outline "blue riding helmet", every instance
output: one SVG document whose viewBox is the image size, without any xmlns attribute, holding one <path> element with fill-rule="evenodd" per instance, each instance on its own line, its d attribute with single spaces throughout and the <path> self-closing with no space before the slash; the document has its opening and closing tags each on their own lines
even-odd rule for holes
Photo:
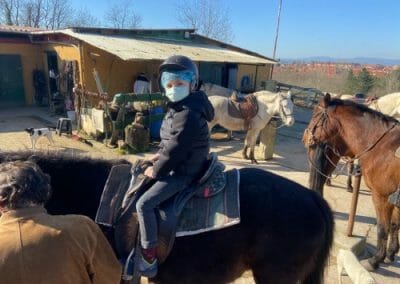
<svg viewBox="0 0 400 284">
<path fill-rule="evenodd" d="M 191 91 L 195 90 L 198 86 L 199 80 L 199 74 L 197 66 L 191 59 L 185 56 L 179 55 L 175 55 L 166 59 L 159 67 L 159 87 L 162 92 L 166 92 L 165 91 L 164 87 L 161 81 L 162 76 L 164 72 L 168 72 L 172 73 L 180 71 L 188 71 L 193 73 L 194 77 L 191 81 L 191 87 L 190 91 Z"/>
</svg>

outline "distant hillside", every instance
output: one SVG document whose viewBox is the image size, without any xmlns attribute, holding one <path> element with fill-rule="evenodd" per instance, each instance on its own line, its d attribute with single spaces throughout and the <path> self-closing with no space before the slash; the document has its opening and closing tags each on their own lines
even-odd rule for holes
<svg viewBox="0 0 400 284">
<path fill-rule="evenodd" d="M 315 57 L 311 57 L 292 59 L 281 59 L 280 62 L 285 63 L 304 62 L 302 63 L 315 62 L 323 62 L 344 63 L 348 63 L 369 64 L 378 64 L 387 66 L 400 65 L 400 59 L 396 59 L 374 58 L 365 57 L 347 58 L 336 58 L 324 56 L 317 56 Z"/>
</svg>

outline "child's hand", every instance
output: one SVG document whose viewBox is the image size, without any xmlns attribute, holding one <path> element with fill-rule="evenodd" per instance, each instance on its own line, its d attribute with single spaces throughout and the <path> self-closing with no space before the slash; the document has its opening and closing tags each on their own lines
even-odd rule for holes
<svg viewBox="0 0 400 284">
<path fill-rule="evenodd" d="M 151 166 L 149 167 L 147 167 L 144 173 L 144 175 L 152 179 L 156 178 L 154 176 L 153 167 Z"/>
<path fill-rule="evenodd" d="M 152 162 L 156 162 L 155 161 L 159 160 L 160 154 L 158 153 L 154 155 L 150 158 L 151 163 Z"/>
</svg>

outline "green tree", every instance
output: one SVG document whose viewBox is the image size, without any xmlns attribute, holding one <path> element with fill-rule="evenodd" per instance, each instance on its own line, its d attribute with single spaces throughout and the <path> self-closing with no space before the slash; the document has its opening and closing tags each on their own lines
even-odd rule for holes
<svg viewBox="0 0 400 284">
<path fill-rule="evenodd" d="M 359 92 L 366 94 L 369 92 L 374 85 L 375 81 L 375 77 L 370 74 L 366 68 L 362 68 L 362 69 L 358 76 L 357 75 L 357 79 L 359 86 Z"/>
<path fill-rule="evenodd" d="M 350 70 L 348 73 L 345 84 L 345 93 L 349 94 L 353 94 L 359 91 L 359 83 L 358 79 L 354 74 L 352 69 L 350 69 Z"/>
</svg>

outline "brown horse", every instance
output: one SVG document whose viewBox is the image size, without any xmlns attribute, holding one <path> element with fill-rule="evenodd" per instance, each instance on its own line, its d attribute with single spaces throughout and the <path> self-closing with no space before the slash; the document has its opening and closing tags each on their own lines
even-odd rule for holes
<svg viewBox="0 0 400 284">
<path fill-rule="evenodd" d="M 386 256 L 391 262 L 399 249 L 399 238 L 400 209 L 387 201 L 390 195 L 396 193 L 400 190 L 400 158 L 395 154 L 400 145 L 400 125 L 395 119 L 353 102 L 336 99 L 332 99 L 328 93 L 314 109 L 313 116 L 304 134 L 304 142 L 308 149 L 310 168 L 310 187 L 322 193 L 325 180 L 334 169 L 340 157 L 347 157 L 353 160 L 359 159 L 362 172 L 366 185 L 370 188 L 378 222 L 378 237 L 377 250 L 374 256 L 368 260 L 371 269 L 376 269 Z M 388 236 L 390 236 L 389 246 L 387 247 Z"/>
</svg>

